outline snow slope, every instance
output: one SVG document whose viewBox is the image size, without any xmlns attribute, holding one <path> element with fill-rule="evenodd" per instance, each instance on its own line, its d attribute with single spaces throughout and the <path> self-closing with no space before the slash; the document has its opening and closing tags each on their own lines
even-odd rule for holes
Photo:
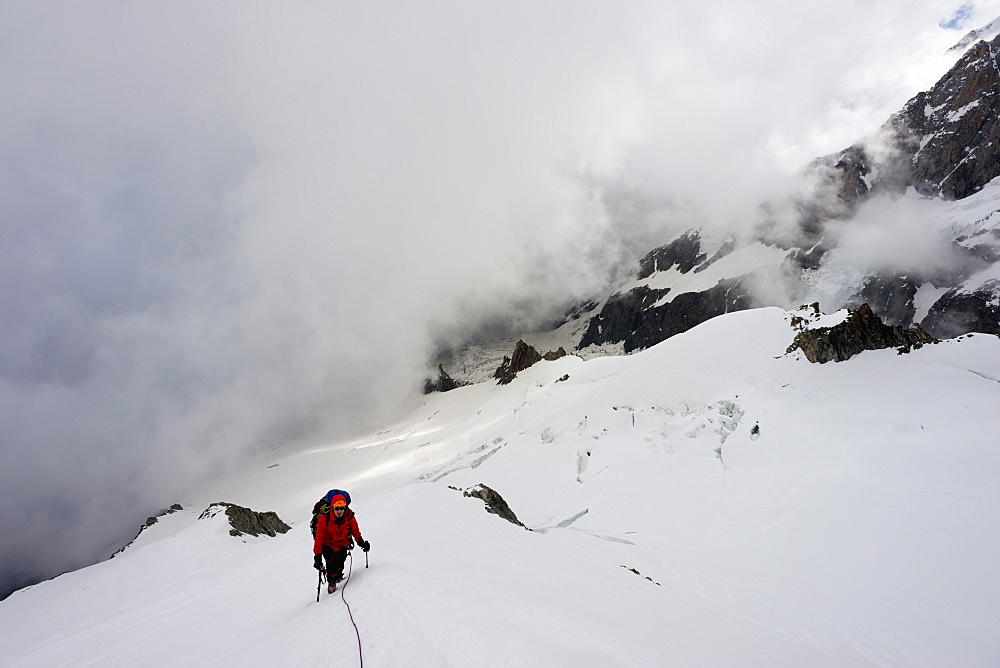
<svg viewBox="0 0 1000 668">
<path fill-rule="evenodd" d="M 1000 495 L 996 475 L 1000 462 L 1000 339 L 982 334 L 944 342 L 902 356 L 891 350 L 864 353 L 841 364 L 814 365 L 783 353 L 792 339 L 791 315 L 775 308 L 727 314 L 632 356 L 541 362 L 504 387 L 484 383 L 429 397 L 418 411 L 384 431 L 351 441 L 289 446 L 182 504 L 187 510 L 164 517 L 118 558 L 19 591 L 0 604 L 0 666 L 103 665 L 358 665 L 358 640 L 339 592 L 316 603 L 307 515 L 314 499 L 333 486 L 351 490 L 362 533 L 373 543 L 368 567 L 358 551 L 344 593 L 358 627 L 367 666 L 776 666 L 994 666 L 1000 664 Z M 294 530 L 277 538 L 233 539 L 222 517 L 196 519 L 208 504 L 219 499 L 278 513 Z M 454 490 L 479 483 L 499 491 L 531 532 L 484 512 L 483 503 Z"/>
</svg>

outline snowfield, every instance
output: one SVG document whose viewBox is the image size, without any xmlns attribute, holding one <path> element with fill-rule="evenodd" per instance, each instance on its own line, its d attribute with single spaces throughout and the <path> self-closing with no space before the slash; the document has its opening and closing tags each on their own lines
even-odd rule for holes
<svg viewBox="0 0 1000 668">
<path fill-rule="evenodd" d="M 816 365 L 784 352 L 794 336 L 790 313 L 771 308 L 727 314 L 633 356 L 541 362 L 504 387 L 483 383 L 429 397 L 419 410 L 383 431 L 350 441 L 287 446 L 181 504 L 186 510 L 162 518 L 119 557 L 15 593 L 0 604 L 0 665 L 302 666 L 491 666 L 1000 666 L 1000 339 L 983 334 L 960 338 L 899 355 L 893 350 L 866 352 L 844 363 Z M 362 533 L 373 545 L 368 559 L 355 549 L 350 578 L 342 590 L 360 634 L 361 649 L 340 591 L 317 602 L 308 520 L 313 501 L 334 486 L 350 490 Z M 196 519 L 215 500 L 275 511 L 294 529 L 275 538 L 233 538 L 224 516 Z M 457 491 L 481 483 L 500 493 L 530 532 L 485 511 L 483 502 Z"/>
</svg>

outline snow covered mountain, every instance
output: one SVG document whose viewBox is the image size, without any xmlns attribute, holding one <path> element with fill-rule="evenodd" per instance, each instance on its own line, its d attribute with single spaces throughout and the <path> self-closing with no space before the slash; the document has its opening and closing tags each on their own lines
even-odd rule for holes
<svg viewBox="0 0 1000 668">
<path fill-rule="evenodd" d="M 873 136 L 811 164 L 796 198 L 763 202 L 755 220 L 737 222 L 738 233 L 696 224 L 647 254 L 629 279 L 570 311 L 556 329 L 449 351 L 418 409 L 379 430 L 342 440 L 287 442 L 179 500 L 107 561 L 25 588 L 0 602 L 0 666 L 165 665 L 648 666 L 678 665 L 801 666 L 995 666 L 1000 664 L 1000 577 L 1000 496 L 997 492 L 1000 413 L 1000 21 L 956 45 L 957 64 L 931 89 L 914 97 Z M 354 551 L 342 590 L 316 600 L 309 520 L 314 500 L 331 488 L 348 489 L 371 554 Z M 235 530 L 220 502 L 272 513 L 279 531 L 255 536 Z"/>
<path fill-rule="evenodd" d="M 975 42 L 933 88 L 912 98 L 878 133 L 838 153 L 818 159 L 808 168 L 806 189 L 792 202 L 765 202 L 751 233 L 720 235 L 719 231 L 696 227 L 647 254 L 635 277 L 606 297 L 578 343 L 580 347 L 621 343 L 626 351 L 648 347 L 709 319 L 730 311 L 765 306 L 788 308 L 816 301 L 827 311 L 868 303 L 887 323 L 908 326 L 917 321 L 935 337 L 950 337 L 974 331 L 1000 334 L 1000 47 L 1000 36 L 991 35 L 992 40 Z"/>
<path fill-rule="evenodd" d="M 634 355 L 538 362 L 505 386 L 487 382 L 429 395 L 420 409 L 385 430 L 348 441 L 289 445 L 253 463 L 243 472 L 181 501 L 184 510 L 163 516 L 118 557 L 17 592 L 0 604 L 0 664 L 7 666 L 78 665 L 348 665 L 482 666 L 843 665 L 990 666 L 1000 658 L 1000 582 L 994 572 L 1000 553 L 1000 498 L 996 494 L 1000 392 L 1000 339 L 986 335 L 964 336 L 899 355 L 894 350 L 866 351 L 841 364 L 808 364 L 801 352 L 785 353 L 802 321 L 821 328 L 844 318 L 766 308 L 729 313 Z M 368 562 L 355 550 L 346 587 L 316 603 L 308 521 L 313 501 L 331 486 L 350 489 L 363 534 L 373 545 Z M 202 513 L 220 499 L 278 513 L 293 529 L 273 537 L 233 537 L 223 514 Z M 505 521 L 462 492 L 483 484 L 500 493 L 524 527 Z"/>
</svg>

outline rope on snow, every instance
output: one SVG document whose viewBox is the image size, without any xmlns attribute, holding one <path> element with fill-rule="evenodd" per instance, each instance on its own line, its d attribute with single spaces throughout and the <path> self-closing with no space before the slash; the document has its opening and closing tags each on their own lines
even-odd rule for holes
<svg viewBox="0 0 1000 668">
<path fill-rule="evenodd" d="M 351 609 L 344 596 L 345 589 L 350 579 L 353 567 L 353 556 L 350 550 L 348 553 L 350 560 L 348 575 L 341 590 L 342 601 L 343 601 L 348 610 L 350 619 L 356 633 L 358 645 L 360 666 L 363 668 L 363 655 L 360 634 L 352 613 Z"/>
</svg>

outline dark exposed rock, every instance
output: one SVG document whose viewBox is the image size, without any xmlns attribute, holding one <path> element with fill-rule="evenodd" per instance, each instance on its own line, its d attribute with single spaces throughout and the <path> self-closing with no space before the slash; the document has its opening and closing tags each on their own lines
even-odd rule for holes
<svg viewBox="0 0 1000 668">
<path fill-rule="evenodd" d="M 494 378 L 498 379 L 498 384 L 507 384 L 511 382 L 518 372 L 528 368 L 542 359 L 542 357 L 535 348 L 527 344 L 523 340 L 519 340 L 516 344 L 511 358 L 505 356 L 503 362 L 494 374 Z"/>
<path fill-rule="evenodd" d="M 986 269 L 994 262 L 992 245 L 985 243 L 971 247 L 956 243 L 950 246 L 948 261 L 937 267 L 925 267 L 918 271 L 908 270 L 903 273 L 881 273 L 867 277 L 862 289 L 844 304 L 848 308 L 855 308 L 863 303 L 868 303 L 876 314 L 888 325 L 911 326 L 916 314 L 915 297 L 920 286 L 925 283 L 944 288 L 958 286 L 969 277 Z M 921 323 L 926 331 L 937 338 L 948 338 L 971 331 L 989 331 L 990 327 L 996 328 L 996 309 L 991 310 L 990 306 L 994 291 L 986 287 L 978 297 L 960 292 L 956 287 L 945 294 L 930 312 L 933 316 Z"/>
<path fill-rule="evenodd" d="M 437 379 L 433 380 L 429 378 L 425 380 L 423 394 L 429 394 L 433 392 L 446 392 L 464 386 L 471 384 L 466 381 L 456 381 L 444 370 L 443 365 L 439 364 L 439 375 Z"/>
<path fill-rule="evenodd" d="M 898 121 L 908 130 L 926 141 L 912 157 L 912 179 L 919 192 L 939 195 L 947 199 L 961 199 L 976 192 L 1000 173 L 1000 72 L 997 65 L 996 51 L 1000 48 L 1000 35 L 988 43 L 984 41 L 972 47 L 946 75 L 928 92 L 917 96 L 900 113 Z"/>
<path fill-rule="evenodd" d="M 790 353 L 798 349 L 802 351 L 810 362 L 824 363 L 830 361 L 843 361 L 862 351 L 890 348 L 898 348 L 900 352 L 908 352 L 925 344 L 936 341 L 918 325 L 905 329 L 899 326 L 886 326 L 867 304 L 862 304 L 858 309 L 850 311 L 846 320 L 834 326 L 814 329 L 805 329 L 799 332 L 786 352 Z"/>
<path fill-rule="evenodd" d="M 930 334 L 938 338 L 949 338 L 970 332 L 977 332 L 1000 335 L 1000 281 L 989 281 L 981 288 L 971 292 L 962 292 L 957 289 L 952 289 L 940 297 L 931 308 L 921 324 Z"/>
<path fill-rule="evenodd" d="M 639 328 L 645 318 L 646 310 L 652 307 L 659 299 L 667 294 L 669 290 L 654 290 L 643 285 L 624 294 L 613 295 L 605 304 L 601 311 L 591 319 L 589 325 L 577 347 L 584 348 L 590 345 L 599 345 L 623 342 Z"/>
<path fill-rule="evenodd" d="M 807 327 L 805 326 L 813 320 L 822 316 L 818 301 L 801 307 L 796 311 L 805 315 L 793 315 L 790 323 L 793 328 L 801 331 Z M 809 312 L 811 309 L 812 313 Z"/>
<path fill-rule="evenodd" d="M 557 328 L 571 321 L 577 320 L 589 314 L 599 306 L 599 302 L 590 300 L 577 304 L 565 311 L 563 318 L 559 322 L 555 324 L 554 328 Z"/>
<path fill-rule="evenodd" d="M 839 155 L 839 159 L 834 165 L 834 169 L 838 171 L 841 176 L 837 184 L 836 195 L 842 202 L 849 203 L 855 202 L 868 194 L 869 188 L 864 179 L 870 171 L 868 163 L 869 159 L 865 151 L 859 146 L 854 146 L 845 150 Z"/>
<path fill-rule="evenodd" d="M 814 244 L 810 249 L 794 249 L 788 256 L 786 261 L 801 270 L 815 270 L 820 268 L 823 259 L 825 255 L 830 249 L 830 245 L 821 242 Z"/>
<path fill-rule="evenodd" d="M 988 243 L 982 243 L 970 246 L 968 249 L 971 255 L 981 260 L 987 264 L 993 264 L 1000 261 L 1000 248 L 997 247 L 995 241 L 992 240 Z M 989 235 L 1000 239 L 1000 229 L 989 230 Z M 956 241 L 962 241 L 961 238 Z"/>
<path fill-rule="evenodd" d="M 567 354 L 563 347 L 559 347 L 558 350 L 554 351 L 547 352 L 543 357 L 544 360 L 549 361 L 554 361 L 561 358 L 566 356 Z"/>
<path fill-rule="evenodd" d="M 650 347 L 677 334 L 682 333 L 713 317 L 729 312 L 750 309 L 756 304 L 742 278 L 722 280 L 714 287 L 701 292 L 680 294 L 668 303 L 658 306 L 653 306 L 660 297 L 667 294 L 667 290 L 651 290 L 644 286 L 610 299 L 599 315 L 592 320 L 578 347 L 582 348 L 593 344 L 624 343 L 625 353 Z"/>
<path fill-rule="evenodd" d="M 495 372 L 493 377 L 496 379 L 502 378 L 510 367 L 511 363 L 511 358 L 505 354 L 503 360 L 500 366 Z"/>
<path fill-rule="evenodd" d="M 687 273 L 700 263 L 705 261 L 707 256 L 701 252 L 701 245 L 699 232 L 691 231 L 669 243 L 654 250 L 647 254 L 640 262 L 638 277 L 640 280 L 648 277 L 657 271 L 665 271 L 676 265 L 680 273 Z"/>
<path fill-rule="evenodd" d="M 721 280 L 716 286 L 702 292 L 678 294 L 671 302 L 652 309 L 645 313 L 638 327 L 624 342 L 625 352 L 647 348 L 671 337 L 684 332 L 714 317 L 727 313 L 752 308 L 755 304 L 748 287 L 744 286 L 741 278 Z"/>
<path fill-rule="evenodd" d="M 553 361 L 567 355 L 566 351 L 561 347 L 556 351 L 550 351 L 543 356 L 533 347 L 527 344 L 523 340 L 519 340 L 516 345 L 511 357 L 505 356 L 502 363 L 493 376 L 498 380 L 498 384 L 504 385 L 509 383 L 515 378 L 517 373 L 530 367 L 541 360 Z"/>
<path fill-rule="evenodd" d="M 962 199 L 978 191 L 1000 173 L 1000 69 L 995 55 L 1000 48 L 1000 35 L 990 42 L 982 41 L 967 51 L 952 68 L 929 90 L 915 96 L 883 126 L 875 140 L 860 143 L 824 160 L 832 165 L 838 183 L 837 194 L 846 203 L 858 202 L 879 191 L 901 193 L 911 185 L 921 194 L 949 199 Z"/>
<path fill-rule="evenodd" d="M 485 502 L 487 512 L 494 514 L 522 528 L 526 528 L 517 518 L 515 514 L 499 493 L 483 484 L 480 484 L 463 491 L 463 496 L 479 498 Z"/>
<path fill-rule="evenodd" d="M 875 314 L 881 318 L 884 323 L 891 326 L 898 325 L 905 328 L 911 326 L 916 311 L 914 303 L 914 297 L 918 289 L 919 285 L 905 276 L 884 276 L 880 275 L 868 278 L 860 293 L 846 304 L 847 308 L 856 309 L 862 304 L 867 303 Z"/>
<path fill-rule="evenodd" d="M 239 536 L 246 534 L 253 536 L 266 535 L 273 537 L 279 533 L 284 534 L 292 528 L 284 523 L 274 511 L 259 513 L 248 508 L 225 502 L 217 502 L 210 505 L 198 519 L 204 519 L 215 515 L 224 510 L 231 526 L 230 535 Z"/>
</svg>

